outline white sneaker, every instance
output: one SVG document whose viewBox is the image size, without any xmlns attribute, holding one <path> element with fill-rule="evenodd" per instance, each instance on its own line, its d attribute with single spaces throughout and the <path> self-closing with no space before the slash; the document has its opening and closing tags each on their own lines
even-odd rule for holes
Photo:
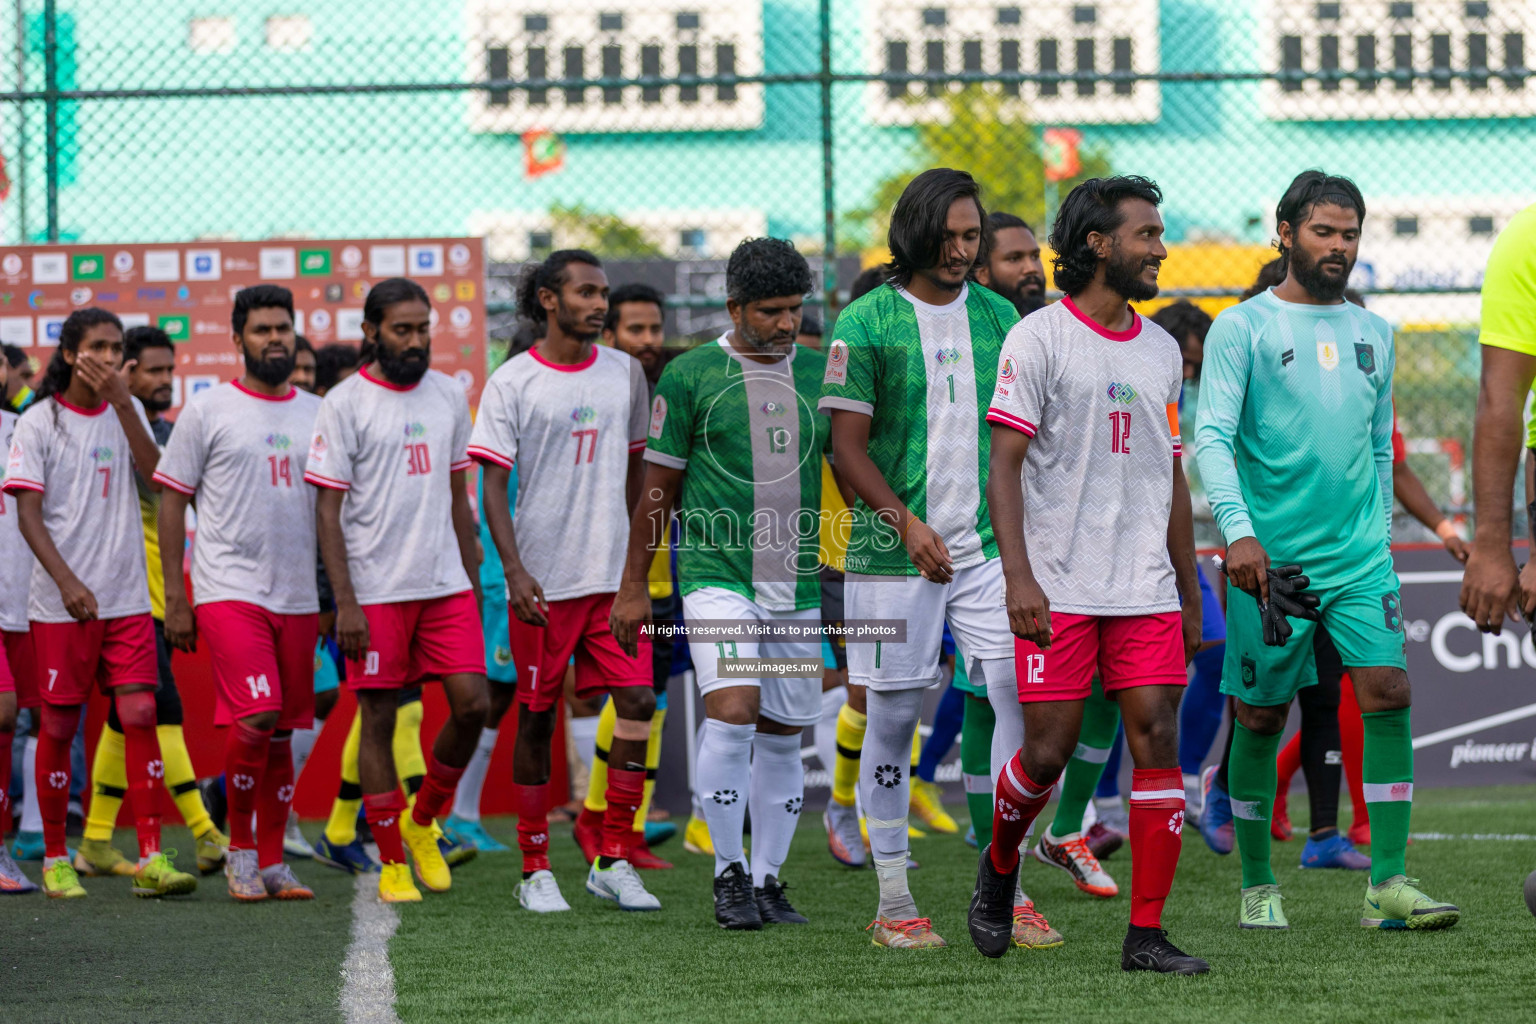
<svg viewBox="0 0 1536 1024">
<path fill-rule="evenodd" d="M 284 836 L 283 844 L 285 853 L 292 857 L 313 858 L 313 849 L 303 835 L 299 828 L 297 815 L 290 812 Z"/>
<path fill-rule="evenodd" d="M 1185 820 L 1187 824 L 1198 825 L 1203 807 L 1203 788 L 1199 773 L 1192 775 L 1183 775 L 1183 783 L 1185 794 Z"/>
<path fill-rule="evenodd" d="M 588 891 L 599 898 L 616 901 L 621 909 L 628 911 L 654 911 L 662 908 L 658 898 L 646 890 L 636 870 L 625 860 L 619 860 L 606 870 L 598 868 L 595 862 L 590 869 L 586 885 Z"/>
<path fill-rule="evenodd" d="M 1043 863 L 1061 868 L 1071 875 L 1077 888 L 1086 893 L 1102 898 L 1110 898 L 1118 894 L 1118 887 L 1114 880 L 1106 873 L 1080 833 L 1074 833 L 1058 839 L 1047 829 L 1033 849 L 1034 857 Z"/>
<path fill-rule="evenodd" d="M 571 909 L 561 894 L 556 879 L 550 870 L 545 869 L 536 872 L 517 886 L 517 894 L 520 905 L 524 908 L 539 913 L 546 913 L 567 911 Z"/>
</svg>

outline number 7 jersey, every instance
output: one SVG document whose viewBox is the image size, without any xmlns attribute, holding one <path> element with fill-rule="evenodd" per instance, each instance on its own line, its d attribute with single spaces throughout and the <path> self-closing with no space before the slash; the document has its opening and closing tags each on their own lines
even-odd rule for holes
<svg viewBox="0 0 1536 1024">
<path fill-rule="evenodd" d="M 1002 347 L 995 391 L 986 420 L 1032 437 L 1024 467 L 1024 532 L 1031 566 L 1054 611 L 1103 616 L 1128 616 L 1177 610 L 1180 606 L 1167 545 L 1174 461 L 1182 454 L 1176 406 L 1182 382 L 1182 360 L 1177 343 L 1161 327 L 1133 313 L 1133 327 L 1123 332 L 1107 332 L 1066 298 L 1026 317 L 1011 329 Z"/>
</svg>

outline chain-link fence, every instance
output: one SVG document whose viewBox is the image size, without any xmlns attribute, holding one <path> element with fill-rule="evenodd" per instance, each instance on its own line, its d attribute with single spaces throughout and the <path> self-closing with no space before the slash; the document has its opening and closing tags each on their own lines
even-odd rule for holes
<svg viewBox="0 0 1536 1024">
<path fill-rule="evenodd" d="M 1079 178 L 1109 171 L 1148 174 L 1164 187 L 1170 246 L 1163 295 L 1194 297 L 1213 311 L 1232 301 L 1270 255 L 1274 204 L 1295 172 L 1314 165 L 1357 179 L 1370 207 L 1355 283 L 1399 330 L 1398 407 L 1414 467 L 1446 510 L 1464 511 L 1476 366 L 1477 286 L 1494 236 L 1512 214 L 1536 198 L 1536 70 L 1527 68 L 1527 46 L 1536 39 L 1536 5 L 1525 0 L 954 0 L 291 0 L 15 0 L 0 32 L 10 72 L 0 139 L 6 178 L 0 231 L 7 242 L 475 234 L 486 238 L 494 297 L 518 262 L 558 246 L 585 245 L 616 261 L 646 261 L 671 295 L 679 333 L 704 333 L 718 327 L 722 260 L 745 235 L 791 237 L 807 255 L 842 257 L 818 272 L 829 308 L 845 296 L 851 270 L 881 258 L 885 217 L 905 181 L 927 165 L 962 166 L 983 181 L 988 205 L 1048 228 L 1057 200 Z"/>
</svg>

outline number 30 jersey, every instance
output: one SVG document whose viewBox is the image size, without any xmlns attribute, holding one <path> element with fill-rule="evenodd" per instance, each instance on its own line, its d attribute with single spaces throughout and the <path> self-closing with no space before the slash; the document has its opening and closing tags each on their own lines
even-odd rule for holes
<svg viewBox="0 0 1536 1024">
<path fill-rule="evenodd" d="M 197 393 L 183 410 L 153 478 L 164 487 L 196 497 L 197 526 L 192 556 L 193 597 L 198 605 L 228 600 L 251 603 L 277 614 L 301 614 L 318 612 L 315 565 L 314 490 L 304 484 L 306 453 L 321 399 L 293 387 L 281 399 L 255 393 L 232 381 Z"/>
<path fill-rule="evenodd" d="M 320 404 L 303 479 L 316 486 L 347 491 L 340 516 L 354 590 L 360 604 L 396 603 L 444 597 L 471 589 L 452 523 L 451 474 L 471 468 L 467 450 L 472 420 L 463 386 L 444 373 L 429 370 L 417 384 L 405 388 L 382 379 L 373 366 L 367 366 L 328 392 Z"/>
<path fill-rule="evenodd" d="M 630 454 L 644 449 L 648 416 L 648 390 L 641 365 L 625 352 L 595 344 L 589 359 L 577 365 L 547 363 L 533 348 L 508 360 L 487 381 L 469 450 L 474 459 L 518 470 L 514 525 L 520 559 L 550 602 L 618 591 L 630 530 L 625 488 Z"/>
<path fill-rule="evenodd" d="M 1180 606 L 1167 546 L 1174 462 L 1181 454 L 1177 409 L 1183 365 L 1178 344 L 1161 327 L 1133 313 L 1134 324 L 1124 332 L 1107 332 L 1066 298 L 1023 319 L 1009 332 L 1001 351 L 996 388 L 986 420 L 1032 437 L 1024 467 L 1024 532 L 1031 566 L 1054 611 L 1105 617 L 1176 611 Z"/>
</svg>

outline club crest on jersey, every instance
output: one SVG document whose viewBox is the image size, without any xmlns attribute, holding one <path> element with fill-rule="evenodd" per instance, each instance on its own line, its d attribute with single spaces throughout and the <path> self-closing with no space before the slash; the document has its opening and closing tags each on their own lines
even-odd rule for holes
<svg viewBox="0 0 1536 1024">
<path fill-rule="evenodd" d="M 591 407 L 582 406 L 574 409 L 571 414 L 572 421 L 578 424 L 590 423 L 596 419 L 596 411 Z"/>
<path fill-rule="evenodd" d="M 849 353 L 847 343 L 841 339 L 834 339 L 829 348 L 824 379 L 824 384 L 846 384 Z"/>
<path fill-rule="evenodd" d="M 104 462 L 111 461 L 114 454 L 112 448 L 105 446 L 99 446 L 93 448 L 89 453 L 92 459 L 97 462 Z"/>
<path fill-rule="evenodd" d="M 1318 364 L 1324 369 L 1330 371 L 1336 370 L 1339 364 L 1339 354 L 1337 346 L 1331 342 L 1318 342 L 1317 347 Z"/>
<path fill-rule="evenodd" d="M 1357 342 L 1354 346 L 1357 366 L 1365 375 L 1372 375 L 1375 371 L 1374 351 L 1371 345 Z"/>
<path fill-rule="evenodd" d="M 323 459 L 327 450 L 327 443 L 323 435 L 317 433 L 313 438 L 309 450 L 308 457 L 311 462 L 320 463 Z"/>
<path fill-rule="evenodd" d="M 961 360 L 962 356 L 959 350 L 953 347 L 941 348 L 936 351 L 935 356 L 937 362 L 941 367 L 956 364 Z"/>
<path fill-rule="evenodd" d="M 1017 371 L 1015 363 L 1011 356 L 1004 358 L 998 373 L 998 380 L 1000 384 L 1010 384 L 1015 380 Z"/>
<path fill-rule="evenodd" d="M 667 402 L 663 396 L 659 395 L 654 398 L 649 431 L 649 438 L 661 439 L 667 414 Z"/>
<path fill-rule="evenodd" d="M 1131 385 L 1120 383 L 1110 383 L 1106 390 L 1107 395 L 1111 401 L 1123 404 L 1132 404 L 1137 397 L 1137 393 Z"/>
<path fill-rule="evenodd" d="M 424 436 L 426 432 L 426 426 L 419 422 L 412 422 L 405 425 L 404 430 L 404 435 L 408 438 L 419 438 Z"/>
<path fill-rule="evenodd" d="M 275 450 L 284 451 L 288 450 L 291 446 L 291 440 L 287 435 L 278 433 L 266 435 L 264 440 L 267 445 Z"/>
<path fill-rule="evenodd" d="M 788 411 L 787 407 L 782 403 L 770 400 L 764 402 L 760 407 L 760 411 L 764 414 L 770 416 L 784 416 Z"/>
</svg>

